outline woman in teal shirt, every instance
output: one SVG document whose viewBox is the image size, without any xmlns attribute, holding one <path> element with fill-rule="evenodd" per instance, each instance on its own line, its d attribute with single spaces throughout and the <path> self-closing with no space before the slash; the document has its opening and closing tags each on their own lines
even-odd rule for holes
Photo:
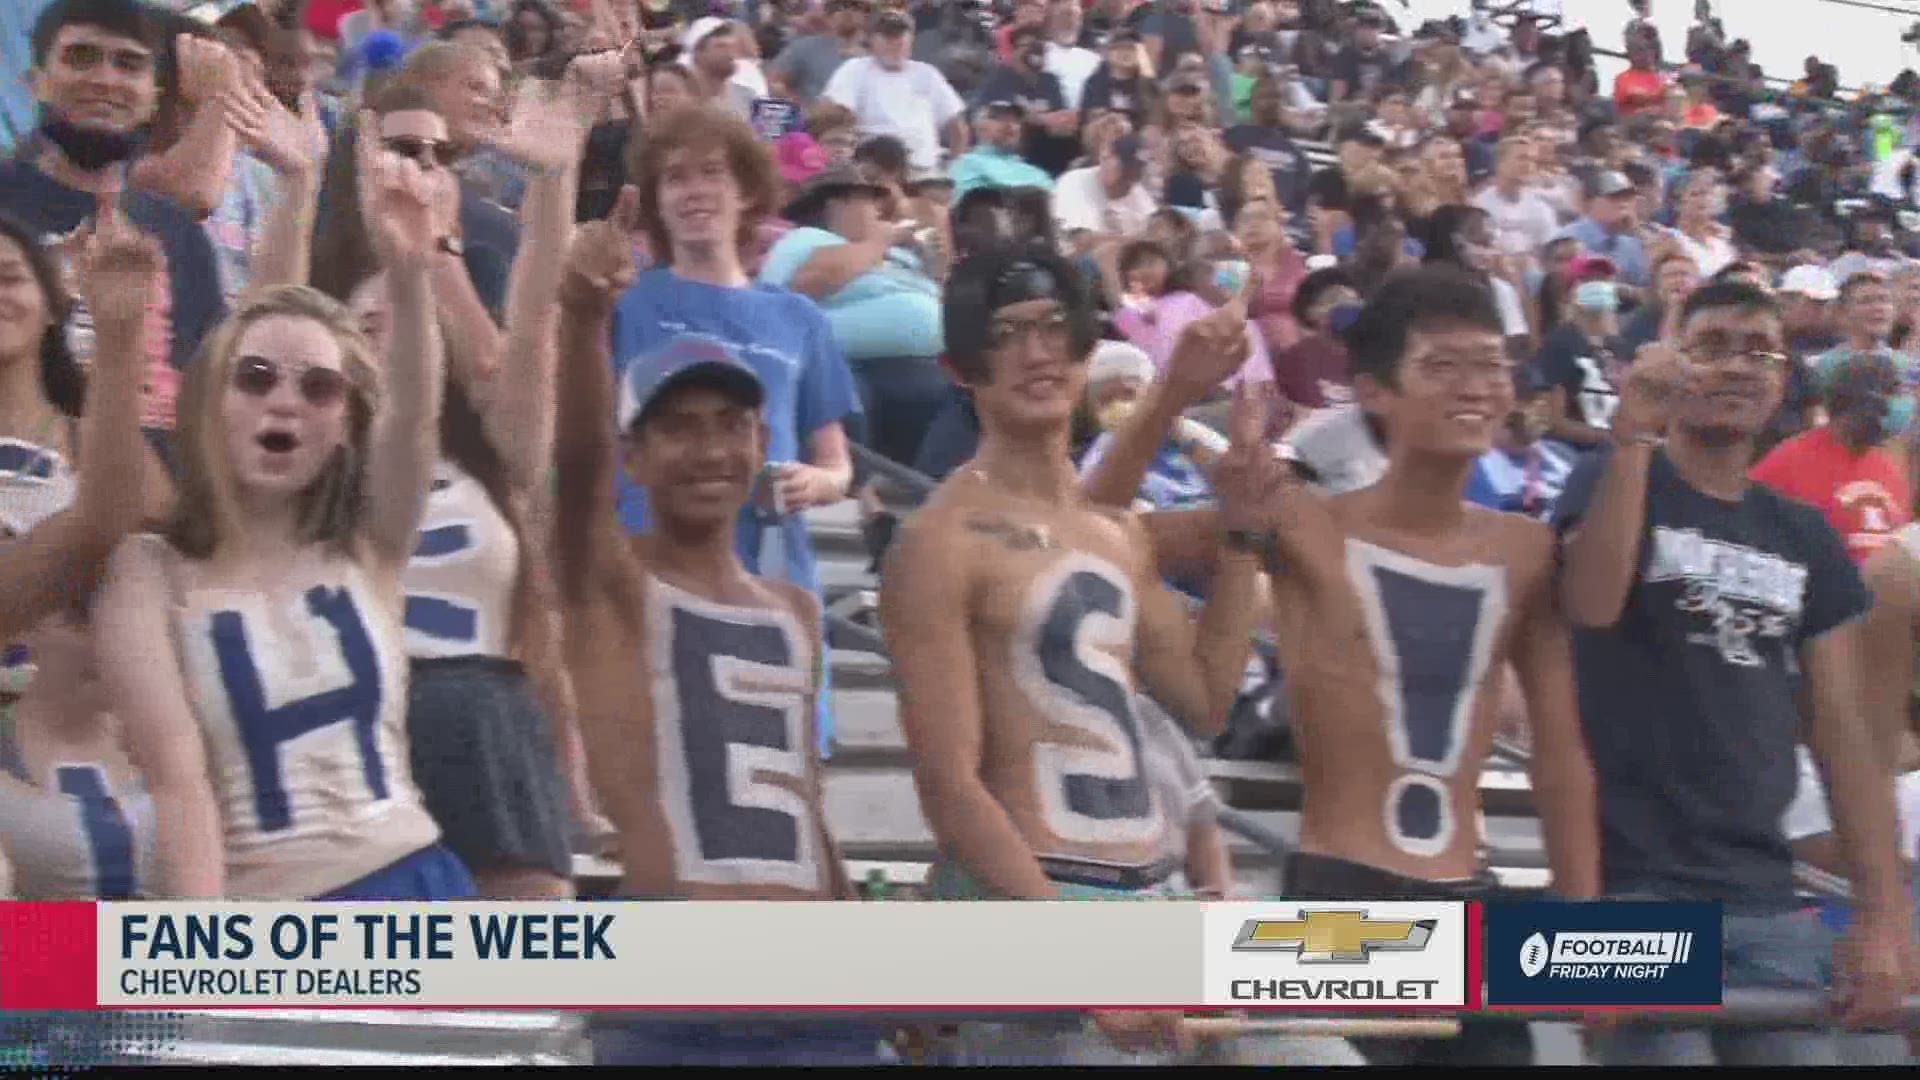
<svg viewBox="0 0 1920 1080">
<path fill-rule="evenodd" d="M 944 348 L 939 285 L 901 234 L 911 223 L 897 223 L 890 193 L 851 169 L 831 169 L 812 178 L 785 214 L 796 225 L 772 247 L 762 265 L 760 281 L 810 296 L 822 310 L 853 373 L 863 403 L 867 429 L 863 443 L 894 461 L 912 463 L 921 438 L 948 397 L 948 382 L 937 361 Z"/>
</svg>

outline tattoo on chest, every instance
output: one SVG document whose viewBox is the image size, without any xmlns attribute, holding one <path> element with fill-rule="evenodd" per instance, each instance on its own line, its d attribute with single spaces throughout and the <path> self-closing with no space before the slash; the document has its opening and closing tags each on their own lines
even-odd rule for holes
<svg viewBox="0 0 1920 1080">
<path fill-rule="evenodd" d="M 976 515 L 966 519 L 965 526 L 971 532 L 996 541 L 1009 550 L 1021 552 L 1049 550 L 1054 547 L 1054 541 L 1047 527 L 1020 524 L 998 517 Z"/>
</svg>

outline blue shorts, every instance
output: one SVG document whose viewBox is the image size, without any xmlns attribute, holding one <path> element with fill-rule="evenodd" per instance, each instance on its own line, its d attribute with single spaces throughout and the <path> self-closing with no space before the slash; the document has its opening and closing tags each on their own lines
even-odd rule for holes
<svg viewBox="0 0 1920 1080">
<path fill-rule="evenodd" d="M 450 900 L 474 898 L 478 888 L 467 868 L 449 848 L 437 842 L 368 875 L 311 899 L 318 900 Z"/>
<path fill-rule="evenodd" d="M 785 1014 L 769 1013 L 762 1018 L 744 1018 L 722 1023 L 673 1023 L 648 1020 L 643 1011 L 630 1015 L 619 1010 L 592 1014 L 588 1027 L 596 1065 L 781 1066 L 852 1066 L 890 1064 L 897 1060 L 890 1047 L 882 1044 L 892 1036 L 892 1029 L 853 1021 L 825 1019 L 817 1023 L 798 1023 Z"/>
</svg>

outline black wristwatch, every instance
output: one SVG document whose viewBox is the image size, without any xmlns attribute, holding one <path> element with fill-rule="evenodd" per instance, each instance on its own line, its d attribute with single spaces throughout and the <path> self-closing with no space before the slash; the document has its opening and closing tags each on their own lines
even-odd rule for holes
<svg viewBox="0 0 1920 1080">
<path fill-rule="evenodd" d="M 439 239 L 436 246 L 439 252 L 459 258 L 464 258 L 464 245 L 459 237 L 448 235 Z"/>
</svg>

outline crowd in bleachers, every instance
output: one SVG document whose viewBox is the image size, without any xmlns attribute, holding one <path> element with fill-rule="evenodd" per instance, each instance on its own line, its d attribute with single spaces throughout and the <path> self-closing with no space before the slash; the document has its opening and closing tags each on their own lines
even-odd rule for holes
<svg viewBox="0 0 1920 1080">
<path fill-rule="evenodd" d="M 1914 984 L 1920 506 L 1920 74 L 1852 92 L 1816 57 L 1792 86 L 1771 84 L 1705 2 L 1675 51 L 1638 5 L 1617 76 L 1602 80 L 1594 35 L 1549 5 L 1486 3 L 1416 26 L 1365 0 L 33 0 L 28 67 L 1 73 L 34 116 L 0 164 L 0 643 L 0 894 L 31 898 L 457 899 L 574 897 L 577 856 L 609 856 L 630 899 L 856 898 L 820 793 L 836 719 L 814 511 L 856 505 L 919 799 L 940 851 L 921 891 L 942 898 L 1500 896 L 1478 830 L 1478 775 L 1496 744 L 1528 766 L 1555 894 L 1723 901 L 1728 986 L 1832 991 L 1850 1028 L 1873 1027 Z M 681 1024 L 595 1020 L 601 1063 L 1090 1063 L 1179 1059 L 1178 1015 L 1112 1011 L 1071 1033 L 995 1023 L 901 1039 L 856 1020 Z M 1688 1031 L 1622 1022 L 1590 1031 L 1590 1054 L 1617 1064 L 1911 1062 L 1900 1031 Z M 1301 833 L 1274 890 L 1238 885 L 1202 756 L 1271 757 L 1282 742 L 1301 770 Z M 1488 1020 L 1454 1038 L 1299 1045 L 1295 1060 L 1514 1065 L 1533 1060 L 1526 1025 Z M 1795 865 L 1851 888 L 1808 899 Z"/>
</svg>

